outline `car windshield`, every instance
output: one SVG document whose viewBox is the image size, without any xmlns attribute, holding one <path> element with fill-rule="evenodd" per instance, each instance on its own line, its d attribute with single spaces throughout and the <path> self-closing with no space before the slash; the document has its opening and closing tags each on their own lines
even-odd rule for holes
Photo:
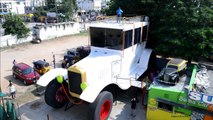
<svg viewBox="0 0 213 120">
<path fill-rule="evenodd" d="M 177 70 L 179 68 L 176 66 L 172 65 L 168 65 L 167 68 L 172 68 Z"/>
<path fill-rule="evenodd" d="M 44 66 L 47 67 L 49 66 L 49 63 L 45 63 Z"/>
<path fill-rule="evenodd" d="M 177 69 L 171 68 L 166 68 L 165 71 L 166 74 L 170 74 L 175 73 Z"/>
<path fill-rule="evenodd" d="M 28 68 L 23 70 L 22 71 L 23 74 L 28 74 L 34 71 L 33 70 L 32 68 Z"/>
<path fill-rule="evenodd" d="M 71 50 L 67 51 L 67 54 L 70 55 L 75 55 L 75 50 Z"/>
</svg>

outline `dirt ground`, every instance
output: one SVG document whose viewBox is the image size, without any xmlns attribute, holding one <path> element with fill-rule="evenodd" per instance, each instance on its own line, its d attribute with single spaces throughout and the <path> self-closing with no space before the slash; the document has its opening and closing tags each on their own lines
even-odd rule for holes
<svg viewBox="0 0 213 120">
<path fill-rule="evenodd" d="M 46 61 L 50 63 L 51 67 L 53 67 L 53 54 L 55 54 L 56 64 L 57 67 L 61 67 L 60 65 L 63 58 L 63 56 L 67 49 L 69 49 L 82 45 L 87 45 L 88 41 L 87 36 L 83 35 L 74 35 L 72 36 L 68 36 L 54 39 L 50 40 L 44 41 L 40 44 L 35 44 L 29 43 L 15 46 L 8 49 L 4 50 L 1 51 L 1 87 L 3 92 L 7 93 L 8 91 L 7 87 L 8 85 L 8 80 L 12 80 L 12 81 L 17 89 L 18 93 L 17 95 L 27 92 L 26 91 L 28 88 L 29 90 L 32 85 L 26 86 L 20 81 L 13 78 L 12 75 L 12 69 L 13 63 L 12 63 L 14 59 L 18 62 L 22 62 L 26 63 L 31 66 L 33 66 L 33 61 L 46 59 Z"/>
<path fill-rule="evenodd" d="M 47 114 L 50 120 L 87 120 L 88 116 L 88 104 L 84 103 L 78 106 L 74 106 L 66 111 L 64 110 L 65 108 L 58 109 L 56 110 L 45 104 L 43 96 L 37 96 L 31 91 L 35 90 L 35 85 L 30 85 L 26 86 L 19 80 L 12 78 L 12 67 L 14 58 L 18 62 L 23 62 L 28 64 L 32 66 L 32 62 L 38 60 L 46 59 L 50 64 L 53 69 L 53 54 L 55 54 L 56 62 L 56 66 L 60 68 L 61 61 L 66 50 L 72 48 L 82 45 L 88 45 L 88 39 L 86 35 L 71 35 L 73 36 L 68 36 L 54 39 L 50 40 L 44 41 L 40 44 L 36 44 L 28 43 L 20 45 L 15 46 L 1 51 L 1 65 L 0 63 L 1 71 L 1 75 L 0 73 L 1 79 L 0 83 L 3 93 L 9 93 L 7 88 L 8 84 L 8 80 L 12 80 L 17 90 L 17 97 L 15 100 L 15 104 L 17 107 L 17 113 L 21 120 L 47 120 Z M 118 101 L 118 104 L 114 105 L 110 116 L 109 120 L 146 120 L 146 113 L 141 104 L 137 106 L 136 115 L 135 119 L 130 117 L 130 101 L 127 95 L 123 93 L 123 97 Z"/>
</svg>

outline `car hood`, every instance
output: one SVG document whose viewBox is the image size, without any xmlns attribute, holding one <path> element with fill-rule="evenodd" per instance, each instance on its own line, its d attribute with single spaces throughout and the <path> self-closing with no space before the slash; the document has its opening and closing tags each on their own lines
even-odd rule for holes
<svg viewBox="0 0 213 120">
<path fill-rule="evenodd" d="M 100 83 L 100 79 L 104 81 L 103 79 L 107 79 L 105 81 L 111 80 L 111 75 L 112 75 L 111 71 L 112 69 L 111 67 L 113 62 L 117 61 L 122 59 L 122 52 L 118 50 L 107 49 L 105 48 L 92 47 L 90 54 L 85 58 L 81 60 L 72 66 L 76 66 L 79 67 L 85 71 L 86 71 L 87 74 L 86 75 L 87 82 L 96 82 L 96 80 L 99 80 Z"/>
</svg>

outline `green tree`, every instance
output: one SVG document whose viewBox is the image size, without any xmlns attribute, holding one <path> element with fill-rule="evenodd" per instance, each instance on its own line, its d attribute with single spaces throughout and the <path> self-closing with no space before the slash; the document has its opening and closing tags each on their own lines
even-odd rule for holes
<svg viewBox="0 0 213 120">
<path fill-rule="evenodd" d="M 47 0 L 47 11 L 53 12 L 60 13 L 64 14 L 67 19 L 68 17 L 68 19 L 72 17 L 73 13 L 77 10 L 76 0 L 63 0 L 60 2 L 56 0 Z"/>
<path fill-rule="evenodd" d="M 37 17 L 42 16 L 46 16 L 47 11 L 47 7 L 36 7 L 35 10 L 34 16 Z"/>
<path fill-rule="evenodd" d="M 6 16 L 5 15 L 5 20 L 7 20 L 3 23 L 2 27 L 5 28 L 5 32 L 6 36 L 8 34 L 17 35 L 18 38 L 26 37 L 30 31 L 24 24 L 22 19 L 17 15 L 14 15 L 10 14 Z"/>
<path fill-rule="evenodd" d="M 58 11 L 60 13 L 64 14 L 68 20 L 69 19 L 70 19 L 75 11 L 77 10 L 76 0 L 63 0 L 61 5 L 59 6 Z"/>
<path fill-rule="evenodd" d="M 56 12 L 57 3 L 56 0 L 48 0 L 46 1 L 47 7 L 47 9 L 51 12 Z"/>
<path fill-rule="evenodd" d="M 140 8 L 142 4 L 141 0 L 133 0 L 135 1 L 131 0 L 111 0 L 109 4 L 109 9 L 107 9 L 104 11 L 108 14 L 106 15 L 114 15 L 116 14 L 116 10 L 117 10 L 119 6 L 124 12 L 123 14 L 125 15 L 128 14 L 139 14 L 141 13 L 141 9 Z"/>
<path fill-rule="evenodd" d="M 130 0 L 111 0 L 110 7 L 107 11 L 109 15 L 114 15 L 116 10 L 119 5 L 124 12 L 124 14 L 128 13 L 129 14 L 148 15 L 150 19 L 150 29 L 149 42 L 152 47 L 160 54 L 164 56 L 183 57 L 181 58 L 197 60 L 201 57 L 205 57 L 206 58 L 212 54 L 213 52 L 213 2 L 212 0 L 134 0 L 134 2 Z"/>
<path fill-rule="evenodd" d="M 167 56 L 180 57 L 191 60 L 197 60 L 201 57 L 207 58 L 213 51 L 213 13 L 212 4 L 213 4 L 211 0 L 172 0 L 174 1 L 166 0 L 155 0 L 154 4 L 155 6 L 153 11 L 150 15 L 151 21 L 151 37 L 156 40 L 156 50 L 161 54 Z"/>
</svg>

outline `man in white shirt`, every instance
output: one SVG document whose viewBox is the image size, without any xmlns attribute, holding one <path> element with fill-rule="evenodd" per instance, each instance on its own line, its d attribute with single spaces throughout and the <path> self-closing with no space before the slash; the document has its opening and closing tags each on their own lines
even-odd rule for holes
<svg viewBox="0 0 213 120">
<path fill-rule="evenodd" d="M 10 95 L 10 97 L 11 95 L 13 100 L 16 96 L 16 89 L 14 85 L 13 85 L 11 81 L 8 82 L 10 82 L 8 87 Z"/>
</svg>

